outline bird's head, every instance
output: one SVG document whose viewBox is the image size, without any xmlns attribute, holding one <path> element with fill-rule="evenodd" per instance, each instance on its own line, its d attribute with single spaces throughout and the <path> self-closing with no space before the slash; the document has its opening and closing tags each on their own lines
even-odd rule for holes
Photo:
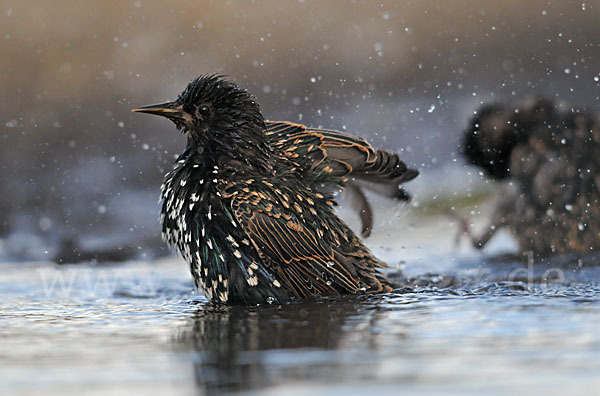
<svg viewBox="0 0 600 396">
<path fill-rule="evenodd" d="M 490 176 L 497 179 L 503 179 L 509 177 L 510 158 L 512 151 L 516 145 L 522 141 L 524 137 L 520 129 L 514 122 L 514 109 L 500 104 L 493 104 L 482 107 L 471 121 L 463 136 L 462 149 L 463 154 L 469 162 L 481 168 Z"/>
<path fill-rule="evenodd" d="M 198 141 L 206 141 L 210 139 L 227 139 L 228 134 L 243 135 L 244 131 L 260 130 L 264 129 L 264 119 L 260 111 L 260 107 L 252 95 L 232 82 L 226 81 L 221 75 L 203 75 L 191 81 L 175 101 L 137 108 L 132 111 L 164 116 L 173 121 L 178 129 L 189 134 L 192 139 Z"/>
</svg>

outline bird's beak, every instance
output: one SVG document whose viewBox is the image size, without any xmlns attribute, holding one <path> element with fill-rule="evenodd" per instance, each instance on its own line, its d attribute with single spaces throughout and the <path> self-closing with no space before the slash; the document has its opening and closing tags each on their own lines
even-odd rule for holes
<svg viewBox="0 0 600 396">
<path fill-rule="evenodd" d="M 184 112 L 181 105 L 175 102 L 168 102 L 160 104 L 145 106 L 133 109 L 132 112 L 139 112 L 163 116 L 173 119 L 174 118 L 184 118 Z"/>
</svg>

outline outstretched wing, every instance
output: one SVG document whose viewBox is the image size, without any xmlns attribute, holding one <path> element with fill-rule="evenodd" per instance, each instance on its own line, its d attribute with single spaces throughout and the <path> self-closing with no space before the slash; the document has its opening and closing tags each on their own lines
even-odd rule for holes
<svg viewBox="0 0 600 396">
<path fill-rule="evenodd" d="M 332 212 L 331 204 L 324 195 L 300 188 L 294 188 L 292 180 L 282 180 L 279 187 L 266 180 L 250 179 L 244 183 L 231 184 L 225 187 L 222 194 L 231 199 L 232 211 L 261 257 L 268 270 L 291 290 L 299 298 L 315 295 L 346 293 L 352 293 L 360 291 L 377 292 L 390 287 L 378 274 L 375 268 L 383 266 L 356 237 Z"/>
<path fill-rule="evenodd" d="M 310 128 L 300 124 L 278 121 L 269 121 L 267 125 L 266 133 L 271 145 L 279 149 L 289 158 L 301 160 L 309 160 L 312 168 L 321 170 L 335 177 L 350 176 L 356 178 L 362 178 L 373 183 L 406 182 L 419 175 L 417 171 L 407 168 L 406 164 L 400 160 L 397 154 L 375 149 L 362 138 L 351 134 L 333 130 Z"/>
<path fill-rule="evenodd" d="M 363 236 L 369 236 L 373 222 L 372 210 L 362 188 L 372 191 L 387 197 L 405 201 L 410 200 L 410 195 L 399 186 L 403 183 L 412 180 L 420 173 L 416 170 L 409 168 L 400 159 L 397 154 L 375 149 L 364 139 L 348 133 L 333 130 L 310 128 L 300 124 L 280 121 L 269 121 L 267 125 L 266 134 L 271 145 L 282 151 L 287 157 L 300 163 L 328 182 L 335 184 L 347 184 L 346 195 L 351 205 L 358 213 L 361 219 Z"/>
</svg>

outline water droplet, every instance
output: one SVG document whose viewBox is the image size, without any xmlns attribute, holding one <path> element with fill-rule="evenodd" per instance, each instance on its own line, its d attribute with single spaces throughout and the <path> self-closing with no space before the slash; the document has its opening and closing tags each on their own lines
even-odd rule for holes
<svg viewBox="0 0 600 396">
<path fill-rule="evenodd" d="M 51 229 L 53 224 L 51 219 L 47 217 L 41 217 L 39 221 L 39 226 L 42 231 L 47 231 Z"/>
<path fill-rule="evenodd" d="M 574 207 L 570 204 L 566 204 L 565 207 L 565 208 L 567 211 L 571 211 L 573 208 Z"/>
<path fill-rule="evenodd" d="M 433 104 L 432 103 L 428 109 L 428 113 L 432 113 L 436 108 L 437 107 Z"/>
<path fill-rule="evenodd" d="M 273 304 L 273 303 L 275 300 L 275 298 L 271 296 L 270 296 L 266 298 L 266 302 L 269 304 Z"/>
</svg>

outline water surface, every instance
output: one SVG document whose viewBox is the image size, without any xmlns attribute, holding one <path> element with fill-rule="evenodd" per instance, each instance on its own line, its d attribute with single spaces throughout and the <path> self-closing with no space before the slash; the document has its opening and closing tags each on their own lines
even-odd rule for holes
<svg viewBox="0 0 600 396">
<path fill-rule="evenodd" d="M 501 237 L 485 256 L 467 248 L 453 249 L 453 225 L 441 218 L 418 221 L 401 213 L 404 225 L 380 227 L 369 242 L 376 253 L 404 271 L 403 288 L 391 294 L 311 301 L 287 306 L 227 307 L 210 304 L 200 295 L 193 292 L 186 266 L 178 257 L 155 262 L 131 262 L 124 265 L 92 265 L 58 266 L 52 263 L 2 263 L 0 279 L 0 363 L 2 367 L 0 391 L 5 394 L 199 394 L 218 392 L 268 394 L 288 394 L 435 393 L 468 394 L 517 392 L 539 394 L 594 394 L 600 384 L 600 269 L 595 258 L 527 262 L 527 256 L 499 256 L 494 250 L 510 247 Z"/>
</svg>

